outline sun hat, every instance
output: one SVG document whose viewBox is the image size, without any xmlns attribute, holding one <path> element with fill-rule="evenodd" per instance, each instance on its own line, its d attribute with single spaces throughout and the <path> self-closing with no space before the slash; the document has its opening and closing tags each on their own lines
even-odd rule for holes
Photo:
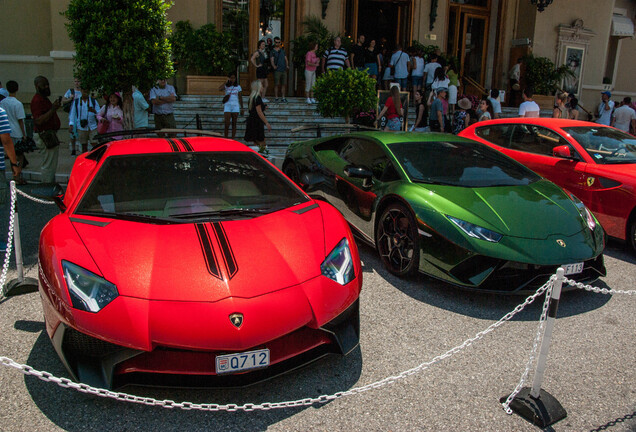
<svg viewBox="0 0 636 432">
<path fill-rule="evenodd" d="M 458 101 L 458 106 L 463 109 L 467 110 L 472 108 L 472 104 L 468 98 L 463 98 Z"/>
</svg>

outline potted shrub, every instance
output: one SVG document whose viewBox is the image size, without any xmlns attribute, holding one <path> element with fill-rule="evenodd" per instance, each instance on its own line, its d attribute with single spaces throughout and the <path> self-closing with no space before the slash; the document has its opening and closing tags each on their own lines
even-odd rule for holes
<svg viewBox="0 0 636 432">
<path fill-rule="evenodd" d="M 217 88 L 226 81 L 228 73 L 236 71 L 239 59 L 235 49 L 237 42 L 236 36 L 229 32 L 218 32 L 214 24 L 206 24 L 195 30 L 189 21 L 180 21 L 175 24 L 175 29 L 170 39 L 175 66 L 182 73 L 186 75 L 186 94 L 222 94 Z"/>
<path fill-rule="evenodd" d="M 523 57 L 523 62 L 525 66 L 525 72 L 524 76 L 526 87 L 532 87 L 534 91 L 534 96 L 533 98 L 542 109 L 550 109 L 554 107 L 554 95 L 559 85 L 566 76 L 573 76 L 572 72 L 566 64 L 558 67 L 549 59 L 545 57 L 536 57 L 531 54 Z"/>
<path fill-rule="evenodd" d="M 344 117 L 347 123 L 356 112 L 367 112 L 376 108 L 378 102 L 375 87 L 377 82 L 369 76 L 365 71 L 360 71 L 353 69 L 346 69 L 344 70 L 334 70 L 320 76 L 317 80 L 314 89 L 314 93 L 318 102 L 317 106 L 317 110 L 323 117 Z"/>
</svg>

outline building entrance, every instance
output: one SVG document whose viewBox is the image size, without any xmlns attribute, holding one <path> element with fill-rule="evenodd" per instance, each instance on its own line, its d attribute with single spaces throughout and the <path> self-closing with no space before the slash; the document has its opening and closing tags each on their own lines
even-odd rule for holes
<svg viewBox="0 0 636 432">
<path fill-rule="evenodd" d="M 405 47 L 411 45 L 412 27 L 412 0 L 348 0 L 345 26 L 345 32 L 355 38 L 361 34 L 365 34 L 367 42 L 374 38 L 379 45 L 381 38 L 385 38 L 389 47 L 394 47 L 398 42 Z"/>
</svg>

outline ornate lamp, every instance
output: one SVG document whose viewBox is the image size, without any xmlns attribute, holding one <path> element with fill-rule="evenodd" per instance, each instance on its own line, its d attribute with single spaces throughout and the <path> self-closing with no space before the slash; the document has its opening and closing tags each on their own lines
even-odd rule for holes
<svg viewBox="0 0 636 432">
<path fill-rule="evenodd" d="M 552 2 L 554 0 L 530 0 L 531 4 L 536 5 L 538 9 L 539 12 L 543 12 L 547 6 L 549 6 Z"/>
<path fill-rule="evenodd" d="M 321 0 L 322 10 L 322 18 L 325 19 L 326 17 L 326 12 L 329 2 L 329 0 Z"/>
</svg>

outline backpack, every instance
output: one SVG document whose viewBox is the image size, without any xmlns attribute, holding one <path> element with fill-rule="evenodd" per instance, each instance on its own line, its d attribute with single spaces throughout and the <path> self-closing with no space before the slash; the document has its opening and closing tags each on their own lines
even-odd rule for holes
<svg viewBox="0 0 636 432">
<path fill-rule="evenodd" d="M 79 107 L 79 100 L 82 98 L 76 98 L 78 99 L 74 99 L 75 108 L 75 112 L 78 116 L 79 117 L 78 111 Z M 95 108 L 96 100 L 89 96 L 89 106 Z M 70 107 L 73 102 L 74 101 L 70 101 L 68 104 L 69 106 L 69 110 L 66 112 L 70 112 Z M 66 110 L 66 103 L 65 105 L 65 112 Z"/>
<path fill-rule="evenodd" d="M 68 113 L 70 112 L 71 106 L 73 102 L 75 95 L 75 90 L 73 89 L 69 89 L 71 92 L 72 97 L 73 95 L 73 99 L 63 104 L 63 110 Z"/>
</svg>

